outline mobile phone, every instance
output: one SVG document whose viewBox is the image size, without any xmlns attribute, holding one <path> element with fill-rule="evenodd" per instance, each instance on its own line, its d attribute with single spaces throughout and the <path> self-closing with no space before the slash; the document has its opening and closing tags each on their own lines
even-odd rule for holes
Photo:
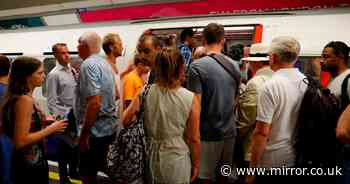
<svg viewBox="0 0 350 184">
<path fill-rule="evenodd" d="M 56 118 L 56 120 L 61 121 L 68 121 L 68 113 L 66 113 L 62 115 L 57 115 Z"/>
</svg>

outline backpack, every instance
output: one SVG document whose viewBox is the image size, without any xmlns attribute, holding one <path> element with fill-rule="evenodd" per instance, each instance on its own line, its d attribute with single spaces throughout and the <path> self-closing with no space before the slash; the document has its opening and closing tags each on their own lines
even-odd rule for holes
<svg viewBox="0 0 350 184">
<path fill-rule="evenodd" d="M 348 89 L 348 83 L 350 76 L 350 74 L 348 74 L 344 79 L 341 86 L 341 94 L 340 99 L 342 111 L 344 111 L 349 103 L 350 103 L 350 100 L 347 89 Z"/>
<path fill-rule="evenodd" d="M 341 86 L 341 91 L 340 100 L 342 113 L 344 111 L 349 104 L 350 103 L 350 99 L 348 93 L 348 83 L 350 76 L 350 74 L 348 74 L 344 79 Z M 350 144 L 338 142 L 339 149 L 338 152 L 337 158 L 338 162 L 342 165 L 344 164 L 344 160 L 350 160 Z"/>
<path fill-rule="evenodd" d="M 338 119 L 342 111 L 340 101 L 329 91 L 331 90 L 322 88 L 320 82 L 309 76 L 303 80 L 308 86 L 303 98 L 298 117 L 295 133 L 296 164 L 298 167 L 330 167 L 335 166 L 337 155 L 340 146 L 336 139 L 336 133 L 335 131 Z"/>
</svg>

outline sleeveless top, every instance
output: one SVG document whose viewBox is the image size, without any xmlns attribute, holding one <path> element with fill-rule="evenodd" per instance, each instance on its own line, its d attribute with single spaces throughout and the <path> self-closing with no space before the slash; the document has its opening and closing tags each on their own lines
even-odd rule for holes
<svg viewBox="0 0 350 184">
<path fill-rule="evenodd" d="M 37 167 L 42 168 L 47 164 L 45 159 L 44 152 L 44 141 L 40 141 L 33 144 L 28 145 L 22 148 L 14 150 L 13 161 L 12 166 L 15 171 L 14 175 L 19 174 L 16 170 L 22 168 L 33 168 Z M 4 131 L 13 141 L 14 137 L 14 129 L 15 125 L 14 118 L 16 115 L 14 111 L 14 105 L 17 99 L 15 98 L 10 100 L 5 104 L 3 113 Z M 29 133 L 40 131 L 42 128 L 41 122 L 40 115 L 34 104 L 33 106 L 34 112 L 33 112 Z"/>
<path fill-rule="evenodd" d="M 190 183 L 191 171 L 190 150 L 184 139 L 184 135 L 187 127 L 187 121 L 192 107 L 193 93 L 182 87 L 170 90 L 160 88 L 157 84 L 153 84 L 150 89 L 145 101 L 145 107 L 144 122 L 145 132 L 147 136 L 147 144 L 148 150 L 147 159 L 149 163 L 148 166 L 147 178 L 149 183 L 164 183 L 181 184 Z"/>
<path fill-rule="evenodd" d="M 32 144 L 15 151 L 16 153 L 17 159 L 22 159 L 23 163 L 32 166 L 37 167 L 35 166 L 42 167 L 43 162 L 47 162 L 46 161 L 44 157 L 44 145 L 43 141 L 39 141 L 39 142 Z M 30 132 L 36 132 L 41 130 L 42 129 L 40 115 L 38 111 L 35 106 L 33 106 L 34 110 L 34 112 L 32 115 L 32 119 L 30 129 L 29 133 Z"/>
</svg>

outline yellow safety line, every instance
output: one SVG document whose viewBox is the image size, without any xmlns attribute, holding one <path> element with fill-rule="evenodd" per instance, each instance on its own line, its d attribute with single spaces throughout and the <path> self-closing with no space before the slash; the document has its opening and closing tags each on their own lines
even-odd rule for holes
<svg viewBox="0 0 350 184">
<path fill-rule="evenodd" d="M 59 181 L 59 174 L 56 172 L 51 172 L 50 170 L 49 175 L 49 177 L 50 179 Z M 71 182 L 75 184 L 82 184 L 82 182 L 80 180 L 70 179 Z"/>
</svg>

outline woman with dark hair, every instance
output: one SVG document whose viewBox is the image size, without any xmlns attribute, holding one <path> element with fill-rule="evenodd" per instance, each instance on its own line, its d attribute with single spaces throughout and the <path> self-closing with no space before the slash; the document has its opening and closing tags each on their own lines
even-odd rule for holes
<svg viewBox="0 0 350 184">
<path fill-rule="evenodd" d="M 29 57 L 18 57 L 12 64 L 9 79 L 8 90 L 5 99 L 4 105 L 1 111 L 2 129 L 5 135 L 6 135 L 11 139 L 14 144 L 15 148 L 13 156 L 12 169 L 13 183 L 28 183 L 45 184 L 49 183 L 48 174 L 48 166 L 45 157 L 43 139 L 49 135 L 58 132 L 63 132 L 68 124 L 62 121 L 56 121 L 44 128 L 42 124 L 47 123 L 47 121 L 36 104 L 32 95 L 34 88 L 42 85 L 45 75 L 42 63 L 37 59 Z"/>
<path fill-rule="evenodd" d="M 193 93 L 182 87 L 181 84 L 185 79 L 185 68 L 184 61 L 180 53 L 174 48 L 163 48 L 156 56 L 154 68 L 156 76 L 155 83 L 146 87 L 146 95 L 140 105 L 140 98 L 135 98 L 131 104 L 124 113 L 123 122 L 124 126 L 128 126 L 135 114 L 137 114 L 142 106 L 144 109 L 144 125 L 146 134 L 148 152 L 146 160 L 148 161 L 146 173 L 147 177 L 149 183 L 159 183 L 188 184 L 198 176 L 200 155 L 200 143 L 199 122 L 200 106 L 198 99 L 194 98 Z"/>
</svg>

